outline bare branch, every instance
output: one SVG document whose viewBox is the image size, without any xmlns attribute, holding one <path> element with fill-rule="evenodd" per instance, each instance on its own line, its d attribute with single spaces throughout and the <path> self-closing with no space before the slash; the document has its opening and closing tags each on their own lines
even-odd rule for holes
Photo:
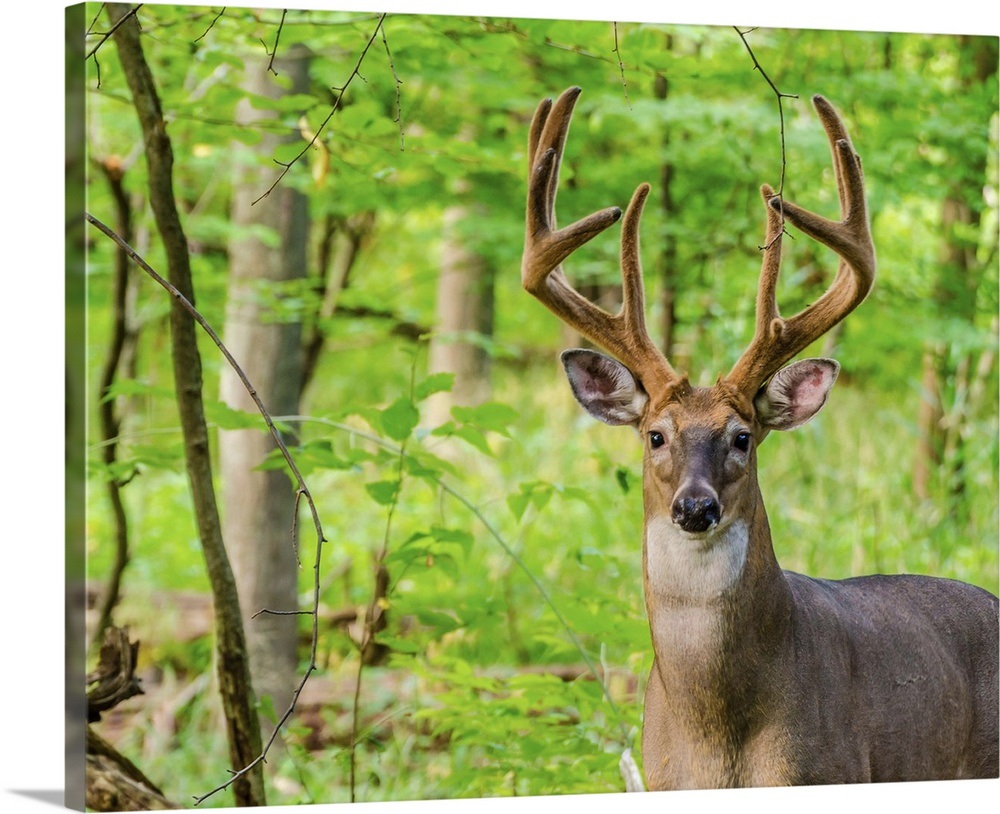
<svg viewBox="0 0 1000 814">
<path fill-rule="evenodd" d="M 95 55 L 98 50 L 127 20 L 136 15 L 138 11 L 144 5 L 140 3 L 131 9 L 106 32 L 86 56 L 86 60 Z"/>
<path fill-rule="evenodd" d="M 381 29 L 386 13 L 381 13 L 375 28 L 368 40 L 357 61 L 353 70 L 343 86 L 333 89 L 338 91 L 337 98 L 329 113 L 300 152 L 287 163 L 278 162 L 283 168 L 280 174 L 272 184 L 262 195 L 251 203 L 255 205 L 268 196 L 274 190 L 291 168 L 295 164 L 312 148 L 327 125 L 339 109 L 345 93 L 355 77 L 360 76 L 360 67 L 372 44 Z"/>
<path fill-rule="evenodd" d="M 614 45 L 613 51 L 617 58 L 625 100 L 631 110 L 632 106 L 629 97 L 623 62 L 622 61 L 618 38 L 618 23 L 613 21 Z"/>
<path fill-rule="evenodd" d="M 221 11 L 217 14 L 208 27 L 202 34 L 193 41 L 195 43 L 206 37 L 221 17 L 225 14 L 227 7 L 222 7 Z"/>
<path fill-rule="evenodd" d="M 776 194 L 779 199 L 783 200 L 783 195 L 786 167 L 786 156 L 785 133 L 783 106 L 783 98 L 798 98 L 797 94 L 788 94 L 780 91 L 764 70 L 749 44 L 746 35 L 751 33 L 757 28 L 750 28 L 742 30 L 734 25 L 734 29 L 740 37 L 754 64 L 754 70 L 758 70 L 776 96 L 779 116 L 781 155 L 781 168 L 778 188 Z M 784 216 L 782 211 L 782 230 L 778 232 L 778 236 L 784 233 Z M 758 248 L 763 250 L 769 247 L 765 245 Z"/>
<path fill-rule="evenodd" d="M 205 794 L 195 798 L 196 805 L 230 786 L 263 762 L 282 728 L 294 711 L 302 691 L 308 679 L 317 668 L 318 628 L 318 610 L 321 590 L 320 577 L 323 544 L 327 542 L 323 532 L 316 505 L 272 418 L 259 398 L 256 389 L 208 322 L 185 296 L 173 285 L 154 270 L 140 255 L 109 227 L 87 212 L 85 219 L 114 241 L 148 275 L 170 293 L 176 302 L 185 309 L 205 331 L 216 345 L 237 374 L 255 403 L 287 464 L 298 484 L 299 494 L 306 499 L 312 515 L 317 537 L 316 555 L 313 567 L 314 571 L 312 622 L 312 639 L 309 664 L 286 710 L 276 724 L 274 730 L 257 757 L 237 771 L 231 771 L 229 780 Z"/>
<path fill-rule="evenodd" d="M 265 43 L 265 50 L 268 54 L 270 58 L 267 69 L 276 76 L 279 75 L 273 66 L 285 20 L 288 9 L 283 9 L 275 39 L 274 47 L 269 52 Z"/>
<path fill-rule="evenodd" d="M 95 15 L 87 29 L 86 34 L 89 35 L 93 33 L 93 29 L 104 10 L 105 4 L 101 3 Z"/>
<path fill-rule="evenodd" d="M 260 616 L 264 615 L 281 616 L 304 615 L 312 615 L 316 612 L 312 609 L 306 610 L 277 610 L 266 608 L 262 608 L 251 615 L 251 619 L 255 619 Z"/>
<path fill-rule="evenodd" d="M 401 97 L 400 88 L 402 81 L 397 74 L 386 36 L 385 26 L 381 25 L 381 37 L 388 61 L 395 83 L 395 96 L 396 114 L 394 120 L 399 127 L 400 135 L 400 151 L 405 150 L 404 135 L 401 117 Z"/>
</svg>

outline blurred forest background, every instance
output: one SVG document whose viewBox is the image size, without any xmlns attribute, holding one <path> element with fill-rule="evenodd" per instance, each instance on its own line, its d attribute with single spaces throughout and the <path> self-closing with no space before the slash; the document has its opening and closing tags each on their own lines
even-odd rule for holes
<svg viewBox="0 0 1000 814">
<path fill-rule="evenodd" d="M 639 182 L 653 183 L 642 230 L 650 328 L 677 366 L 703 385 L 729 369 L 750 338 L 765 216 L 758 185 L 783 182 L 787 198 L 831 217 L 838 211 L 828 146 L 808 99 L 821 92 L 841 110 L 864 164 L 879 268 L 874 293 L 815 353 L 837 357 L 844 369 L 825 412 L 810 425 L 765 444 L 759 474 L 782 566 L 832 579 L 872 571 L 949 575 L 998 592 L 997 167 L 997 38 L 307 11 L 87 3 L 87 207 L 164 276 L 190 284 L 196 306 L 235 357 L 266 406 L 315 502 L 318 523 L 239 379 L 215 345 L 108 237 L 88 226 L 88 632 L 94 659 L 109 626 L 128 626 L 145 692 L 104 712 L 95 730 L 181 805 L 214 790 L 259 751 L 294 699 L 295 706 L 265 764 L 203 804 L 292 803 L 621 791 L 617 759 L 641 729 L 641 695 L 652 658 L 641 590 L 640 447 L 627 431 L 593 423 L 574 403 L 556 358 L 579 340 L 520 288 L 528 123 L 538 101 L 576 84 L 583 88 L 563 165 L 561 223 L 609 205 L 625 205 Z M 837 259 L 800 235 L 787 241 L 779 303 L 790 314 L 814 299 L 829 285 Z M 593 297 L 617 308 L 617 228 L 568 260 L 567 273 Z M 171 348 L 183 322 L 198 348 Z"/>
</svg>

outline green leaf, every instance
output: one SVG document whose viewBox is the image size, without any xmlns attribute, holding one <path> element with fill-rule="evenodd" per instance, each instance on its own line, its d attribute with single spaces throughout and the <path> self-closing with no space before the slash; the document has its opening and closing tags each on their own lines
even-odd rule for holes
<svg viewBox="0 0 1000 814">
<path fill-rule="evenodd" d="M 479 428 L 470 424 L 459 425 L 454 422 L 449 421 L 433 429 L 429 435 L 448 437 L 453 436 L 459 438 L 485 454 L 493 457 L 494 453 L 483 431 Z"/>
<path fill-rule="evenodd" d="M 531 494 L 531 501 L 535 508 L 539 511 L 543 510 L 551 498 L 555 490 L 551 484 L 538 484 Z"/>
<path fill-rule="evenodd" d="M 357 462 L 356 451 L 350 449 L 345 457 L 334 453 L 331 441 L 327 439 L 317 439 L 290 449 L 290 454 L 301 474 L 307 475 L 316 470 L 326 469 L 339 471 L 355 469 Z M 280 450 L 274 448 L 256 469 L 263 470 L 279 470 L 287 468 L 287 464 Z"/>
<path fill-rule="evenodd" d="M 443 573 L 454 582 L 458 582 L 460 575 L 460 568 L 456 559 L 448 552 L 436 547 L 432 544 L 418 546 L 396 552 L 386 557 L 386 563 L 402 563 L 407 566 L 416 565 L 425 569 L 425 573 L 434 568 Z"/>
<path fill-rule="evenodd" d="M 398 562 L 407 565 L 417 562 L 421 560 L 426 560 L 430 553 L 426 545 L 408 545 L 396 549 L 392 551 L 386 556 L 384 561 L 388 565 Z"/>
<path fill-rule="evenodd" d="M 423 559 L 428 567 L 439 566 L 453 578 L 457 577 L 457 563 L 452 555 L 451 546 L 457 546 L 462 549 L 463 556 L 467 557 L 474 540 L 472 534 L 464 530 L 433 526 L 429 532 L 423 531 L 415 532 L 385 558 L 387 563 L 398 562 L 409 564 Z"/>
<path fill-rule="evenodd" d="M 390 505 L 397 497 L 400 485 L 399 481 L 395 480 L 384 480 L 365 484 L 365 489 L 374 500 L 381 505 Z"/>
<path fill-rule="evenodd" d="M 446 473 L 458 477 L 461 471 L 453 464 L 422 449 L 414 449 L 407 454 L 404 460 L 407 473 L 416 477 L 422 478 L 432 485 L 436 485 L 439 478 Z"/>
<path fill-rule="evenodd" d="M 402 543 L 402 547 L 410 546 L 413 543 L 420 540 L 426 539 L 432 535 L 426 531 L 419 531 L 414 533 Z"/>
<path fill-rule="evenodd" d="M 630 474 L 628 468 L 620 466 L 615 469 L 615 478 L 618 485 L 623 494 L 628 494 L 630 487 Z"/>
<path fill-rule="evenodd" d="M 519 492 L 512 494 L 507 497 L 508 506 L 517 519 L 521 519 L 529 504 L 533 506 L 540 511 L 547 505 L 556 489 L 555 485 L 542 481 L 532 481 L 519 484 Z M 579 498 L 587 493 L 574 487 L 560 489 L 563 494 L 571 490 L 575 493 L 566 496 Z"/>
<path fill-rule="evenodd" d="M 416 653 L 421 651 L 421 644 L 396 636 L 380 633 L 375 636 L 376 642 L 384 645 L 397 652 L 406 653 Z"/>
<path fill-rule="evenodd" d="M 224 430 L 255 429 L 267 432 L 267 426 L 259 412 L 252 413 L 234 409 L 220 400 L 205 400 L 205 415 L 208 422 Z"/>
<path fill-rule="evenodd" d="M 449 436 L 454 433 L 458 425 L 452 421 L 448 421 L 431 430 L 431 436 Z"/>
<path fill-rule="evenodd" d="M 607 555 L 602 551 L 592 546 L 583 546 L 575 550 L 574 557 L 578 564 L 585 568 L 589 568 L 587 561 L 588 558 L 604 559 Z"/>
<path fill-rule="evenodd" d="M 451 413 L 459 421 L 465 424 L 471 424 L 485 431 L 491 431 L 509 437 L 508 425 L 517 420 L 518 412 L 508 405 L 497 402 L 487 402 L 483 404 L 471 407 L 456 406 L 452 408 Z"/>
<path fill-rule="evenodd" d="M 489 456 L 493 456 L 494 454 L 485 435 L 478 428 L 467 425 L 456 428 L 452 434 Z"/>
<path fill-rule="evenodd" d="M 518 521 L 522 520 L 523 515 L 527 508 L 531 497 L 529 493 L 520 490 L 519 492 L 508 495 L 506 499 L 507 505 L 511 512 Z"/>
<path fill-rule="evenodd" d="M 460 575 L 458 563 L 450 554 L 440 551 L 436 553 L 432 553 L 426 563 L 428 568 L 438 568 L 454 581 L 458 580 Z"/>
<path fill-rule="evenodd" d="M 106 402 L 119 396 L 152 396 L 168 398 L 172 397 L 172 391 L 166 388 L 155 386 L 148 382 L 135 379 L 120 379 L 112 383 L 107 389 L 100 402 Z"/>
<path fill-rule="evenodd" d="M 434 393 L 451 391 L 454 383 L 455 374 L 451 373 L 436 373 L 430 375 L 415 386 L 414 396 L 417 401 L 422 401 Z"/>
<path fill-rule="evenodd" d="M 258 707 L 265 717 L 269 718 L 272 720 L 277 720 L 279 716 L 274 706 L 272 697 L 268 694 L 265 694 L 258 697 Z"/>
<path fill-rule="evenodd" d="M 131 450 L 131 454 L 127 459 L 123 459 L 118 463 L 132 468 L 142 465 L 152 468 L 168 470 L 177 470 L 184 459 L 185 455 L 183 442 L 179 440 L 169 443 L 161 444 L 157 446 L 147 445 L 135 445 Z"/>
<path fill-rule="evenodd" d="M 592 492 L 584 488 L 572 486 L 561 486 L 556 489 L 559 493 L 561 497 L 567 500 L 572 500 L 584 503 L 590 506 L 594 506 L 594 501 Z"/>
<path fill-rule="evenodd" d="M 456 544 L 460 546 L 464 554 L 467 555 L 471 549 L 474 541 L 473 535 L 469 532 L 463 529 L 453 529 L 440 526 L 432 526 L 431 530 L 431 534 L 436 541 L 440 543 L 445 543 Z"/>
<path fill-rule="evenodd" d="M 408 438 L 419 422 L 419 411 L 408 397 L 400 397 L 385 409 L 380 412 L 380 419 L 383 430 L 392 439 L 400 442 Z"/>
<path fill-rule="evenodd" d="M 453 611 L 446 611 L 424 608 L 418 608 L 415 613 L 418 620 L 423 624 L 433 628 L 439 634 L 447 633 L 465 626 L 465 622 L 460 619 Z"/>
</svg>

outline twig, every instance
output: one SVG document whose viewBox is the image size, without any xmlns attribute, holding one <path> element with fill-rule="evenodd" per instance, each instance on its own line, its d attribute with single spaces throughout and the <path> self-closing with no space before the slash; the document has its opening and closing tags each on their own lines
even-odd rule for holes
<svg viewBox="0 0 1000 814">
<path fill-rule="evenodd" d="M 286 710 L 276 724 L 272 733 L 258 756 L 241 769 L 232 771 L 229 780 L 203 795 L 194 797 L 196 806 L 218 792 L 226 789 L 265 760 L 281 729 L 294 712 L 301 693 L 310 676 L 317 668 L 317 652 L 319 636 L 318 625 L 320 593 L 320 570 L 323 544 L 327 542 L 322 529 L 316 505 L 300 473 L 271 417 L 244 372 L 211 326 L 184 295 L 167 280 L 157 273 L 140 255 L 109 227 L 87 212 L 85 219 L 114 241 L 144 271 L 172 295 L 177 303 L 181 305 L 206 332 L 222 353 L 239 377 L 258 408 L 274 440 L 296 480 L 301 496 L 305 498 L 310 508 L 317 536 L 316 554 L 314 564 L 313 609 L 305 612 L 312 614 L 312 638 L 309 664 Z"/>
<path fill-rule="evenodd" d="M 225 14 L 227 7 L 222 7 L 221 11 L 217 14 L 208 27 L 202 34 L 193 41 L 195 43 L 206 37 L 221 17 Z"/>
<path fill-rule="evenodd" d="M 284 24 L 285 18 L 287 14 L 287 9 L 283 9 L 275 39 L 275 42 L 272 50 L 268 51 L 266 43 L 265 44 L 262 38 L 261 42 L 265 47 L 265 52 L 269 54 L 270 59 L 267 68 L 267 70 L 277 76 L 278 72 L 273 68 L 274 60 L 276 55 L 281 34 Z"/>
<path fill-rule="evenodd" d="M 262 608 L 251 615 L 251 619 L 255 619 L 260 616 L 265 615 L 282 616 L 305 615 L 313 615 L 314 613 L 313 609 L 306 610 L 285 610 L 285 611 L 266 608 Z"/>
<path fill-rule="evenodd" d="M 98 49 L 130 18 L 136 15 L 138 11 L 144 5 L 140 3 L 130 10 L 109 29 L 87 55 L 86 60 L 95 55 Z"/>
<path fill-rule="evenodd" d="M 631 110 L 632 106 L 629 97 L 623 62 L 622 61 L 618 38 L 618 26 L 617 22 L 613 22 L 614 45 L 613 52 L 617 58 L 625 100 Z"/>
<path fill-rule="evenodd" d="M 98 20 L 103 12 L 106 3 L 101 3 L 96 13 L 86 31 L 86 35 L 90 36 L 89 35 L 93 33 L 94 26 L 96 25 Z"/>
<path fill-rule="evenodd" d="M 326 126 L 340 108 L 341 102 L 346 91 L 355 77 L 359 76 L 360 67 L 383 23 L 387 13 L 381 13 L 375 28 L 361 53 L 353 70 L 343 86 L 333 89 L 338 92 L 338 96 L 329 113 L 302 150 L 287 163 L 275 160 L 283 169 L 271 186 L 259 197 L 253 201 L 251 205 L 255 205 L 268 196 L 277 186 L 295 163 L 299 161 L 313 146 Z"/>
<path fill-rule="evenodd" d="M 786 167 L 786 155 L 783 98 L 798 98 L 797 94 L 789 94 L 781 92 L 763 69 L 747 40 L 746 35 L 757 29 L 749 28 L 744 31 L 736 26 L 732 26 L 740 37 L 753 62 L 755 70 L 759 71 L 776 96 L 779 116 L 781 155 L 781 169 L 777 195 L 779 201 L 783 203 L 783 195 Z M 782 228 L 774 239 L 778 239 L 785 232 L 783 210 L 782 212 Z M 768 249 L 770 244 L 759 248 Z"/>
<path fill-rule="evenodd" d="M 291 523 L 291 533 L 290 538 L 292 541 L 297 565 L 301 570 L 301 561 L 299 556 L 298 543 L 298 535 L 297 530 L 299 509 L 302 497 L 305 496 L 301 488 L 296 490 L 294 501 Z"/>
<path fill-rule="evenodd" d="M 397 74 L 386 36 L 385 26 L 381 25 L 381 37 L 388 61 L 395 83 L 395 96 L 396 114 L 394 120 L 399 127 L 400 135 L 400 150 L 405 151 L 404 136 L 401 114 L 401 95 L 400 88 L 402 81 Z"/>
</svg>

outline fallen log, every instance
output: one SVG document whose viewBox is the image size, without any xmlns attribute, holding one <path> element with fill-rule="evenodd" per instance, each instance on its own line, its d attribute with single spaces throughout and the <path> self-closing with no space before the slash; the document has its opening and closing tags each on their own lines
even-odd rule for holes
<svg viewBox="0 0 1000 814">
<path fill-rule="evenodd" d="M 180 807 L 168 799 L 158 787 L 134 764 L 97 733 L 92 725 L 100 720 L 103 713 L 125 700 L 143 692 L 139 680 L 134 674 L 139 646 L 138 641 L 130 643 L 127 630 L 110 626 L 105 632 L 97 667 L 86 676 L 88 725 L 86 734 L 85 801 L 87 808 L 96 811 L 139 811 L 176 809 Z"/>
</svg>

